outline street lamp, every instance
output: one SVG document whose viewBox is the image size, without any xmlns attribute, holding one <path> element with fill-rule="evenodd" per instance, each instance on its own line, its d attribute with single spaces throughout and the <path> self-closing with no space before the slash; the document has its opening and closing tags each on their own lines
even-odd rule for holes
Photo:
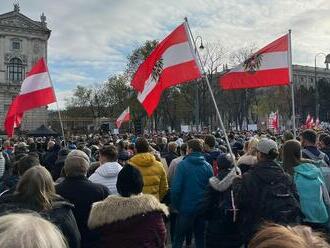
<svg viewBox="0 0 330 248">
<path fill-rule="evenodd" d="M 315 91 L 316 113 L 316 118 L 319 118 L 319 111 L 320 107 L 319 100 L 319 92 L 318 88 L 317 73 L 317 66 L 316 64 L 317 60 L 316 60 L 318 56 L 322 55 L 325 56 L 325 62 L 327 71 L 329 68 L 330 58 L 330 54 L 326 55 L 325 53 L 319 52 L 321 53 L 317 53 L 314 58 L 314 62 L 315 68 L 314 66 L 315 71 L 314 75 L 315 79 Z"/>
<path fill-rule="evenodd" d="M 199 95 L 198 86 L 196 83 L 196 91 L 195 108 L 195 123 L 197 126 L 197 130 L 198 132 L 199 122 L 200 124 L 199 107 Z M 199 38 L 200 40 L 200 44 L 199 49 L 203 49 L 205 48 L 203 44 L 203 40 L 201 36 L 197 36 L 194 41 L 195 49 L 195 55 L 197 52 L 197 42 Z"/>
</svg>

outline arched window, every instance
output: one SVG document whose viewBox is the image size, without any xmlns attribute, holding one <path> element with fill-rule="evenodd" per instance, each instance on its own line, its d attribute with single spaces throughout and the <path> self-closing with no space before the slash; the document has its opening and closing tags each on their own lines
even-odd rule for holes
<svg viewBox="0 0 330 248">
<path fill-rule="evenodd" d="M 24 78 L 25 71 L 25 67 L 23 66 L 22 61 L 18 58 L 12 58 L 9 62 L 8 67 L 7 65 L 8 79 L 11 81 L 18 82 L 23 80 Z"/>
</svg>

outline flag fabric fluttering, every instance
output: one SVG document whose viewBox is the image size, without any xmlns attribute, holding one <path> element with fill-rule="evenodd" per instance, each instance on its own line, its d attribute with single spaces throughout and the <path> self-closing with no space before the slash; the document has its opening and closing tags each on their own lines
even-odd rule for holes
<svg viewBox="0 0 330 248">
<path fill-rule="evenodd" d="M 279 130 L 279 119 L 278 112 L 273 113 L 273 112 L 269 115 L 268 122 L 268 128 L 274 129 L 274 130 L 278 132 Z"/>
<path fill-rule="evenodd" d="M 320 127 L 320 121 L 318 117 L 317 116 L 315 123 L 315 127 L 318 128 Z"/>
<path fill-rule="evenodd" d="M 288 85 L 290 82 L 290 69 L 289 58 L 290 54 L 289 47 L 289 35 L 288 34 L 279 38 L 258 51 L 248 58 L 243 63 L 232 69 L 219 78 L 219 84 L 224 90 L 228 90 L 250 88 L 255 88 L 271 86 L 275 86 Z"/>
<path fill-rule="evenodd" d="M 149 116 L 151 116 L 159 102 L 163 91 L 172 86 L 196 79 L 201 77 L 200 68 L 196 62 L 190 37 L 185 22 L 179 26 L 162 41 L 158 44 L 147 58 L 138 68 L 132 80 L 131 85 L 138 93 L 138 99 L 143 106 Z"/>
<path fill-rule="evenodd" d="M 7 112 L 4 124 L 5 129 L 8 136 L 12 137 L 14 132 L 14 128 L 18 128 L 22 121 L 24 113 L 29 110 L 40 107 L 45 106 L 51 103 L 56 102 L 56 98 L 49 74 L 47 66 L 43 58 L 40 58 L 37 62 L 32 68 L 22 83 L 21 87 L 20 92 L 13 100 Z"/>
<path fill-rule="evenodd" d="M 127 109 L 125 109 L 117 119 L 116 121 L 116 125 L 118 129 L 121 127 L 122 123 L 130 121 L 130 111 L 128 106 Z"/>
<path fill-rule="evenodd" d="M 312 128 L 314 120 L 313 119 L 311 115 L 309 113 L 306 118 L 305 125 L 305 127 L 309 129 L 310 128 Z"/>
</svg>

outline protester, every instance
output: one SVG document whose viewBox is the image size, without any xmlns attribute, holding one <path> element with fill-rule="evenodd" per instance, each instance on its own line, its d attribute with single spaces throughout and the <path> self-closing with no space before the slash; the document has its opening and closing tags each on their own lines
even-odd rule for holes
<svg viewBox="0 0 330 248">
<path fill-rule="evenodd" d="M 219 149 L 215 147 L 216 145 L 216 139 L 214 135 L 206 135 L 204 140 L 204 144 L 205 158 L 208 163 L 212 166 L 214 175 L 218 175 L 219 165 L 217 164 L 217 160 L 218 156 L 222 154 L 222 153 Z"/>
<path fill-rule="evenodd" d="M 321 152 L 325 153 L 330 159 L 329 155 L 330 157 L 330 135 L 323 135 L 325 136 L 321 139 L 320 137 L 320 144 Z"/>
<path fill-rule="evenodd" d="M 47 151 L 44 156 L 42 161 L 42 165 L 46 167 L 48 171 L 50 171 L 51 172 L 55 165 L 56 161 L 58 157 L 58 152 L 59 154 L 60 148 L 61 148 L 59 144 L 58 144 L 53 141 L 49 141 L 47 147 Z"/>
<path fill-rule="evenodd" d="M 119 196 L 113 195 L 100 202 L 94 203 L 89 218 L 88 225 L 91 229 L 95 229 L 99 231 L 101 236 L 96 246 L 103 247 L 118 247 L 127 248 L 131 247 L 142 248 L 161 248 L 165 247 L 166 231 L 165 225 L 162 217 L 169 214 L 167 208 L 164 204 L 159 203 L 158 199 L 151 195 L 146 194 L 142 194 L 143 184 L 143 179 L 139 170 L 127 163 L 119 173 L 117 183 L 117 188 Z"/>
<path fill-rule="evenodd" d="M 203 141 L 196 139 L 188 140 L 188 154 L 184 160 L 180 162 L 175 172 L 175 176 L 171 185 L 171 204 L 178 212 L 177 221 L 175 229 L 175 235 L 173 247 L 176 248 L 182 247 L 186 233 L 191 229 L 194 231 L 195 243 L 197 248 L 204 247 L 204 238 L 205 220 L 198 215 L 208 182 L 208 180 L 213 174 L 211 165 L 206 161 L 203 152 Z"/>
<path fill-rule="evenodd" d="M 231 248 L 240 247 L 241 243 L 239 238 L 240 236 L 237 224 L 235 222 L 235 209 L 232 208 L 235 205 L 232 188 L 230 187 L 224 191 L 221 191 L 218 186 L 213 180 L 210 180 L 207 189 L 202 209 L 202 212 L 208 221 L 206 229 L 205 240 L 205 248 L 212 248 L 220 247 L 225 248 Z M 219 166 L 219 171 L 217 179 L 221 181 L 230 173 L 233 168 L 233 160 L 230 154 L 223 154 L 218 157 L 217 161 Z"/>
<path fill-rule="evenodd" d="M 126 164 L 126 163 L 131 157 L 132 156 L 128 150 L 128 141 L 126 140 L 122 140 L 117 143 L 118 155 L 118 162 L 122 165 Z"/>
<path fill-rule="evenodd" d="M 272 221 L 276 223 L 295 223 L 300 214 L 298 195 L 292 179 L 275 161 L 279 154 L 276 142 L 270 139 L 262 138 L 257 145 L 257 156 L 258 162 L 253 170 L 247 173 L 243 174 L 241 179 L 236 179 L 233 186 L 236 197 L 236 203 L 239 210 L 238 221 L 242 238 L 242 242 L 247 243 L 253 236 L 259 227 L 266 221 Z"/>
<path fill-rule="evenodd" d="M 55 163 L 53 169 L 52 167 L 51 174 L 54 181 L 55 181 L 60 177 L 62 169 L 63 169 L 65 160 L 70 151 L 66 148 L 65 149 L 61 149 L 58 154 L 58 157 Z"/>
<path fill-rule="evenodd" d="M 257 138 L 252 138 L 246 142 L 245 143 L 245 154 L 238 159 L 237 164 L 241 170 L 243 174 L 253 168 L 257 162 L 257 152 L 256 147 L 259 141 Z"/>
<path fill-rule="evenodd" d="M 109 190 L 111 194 L 117 194 L 116 184 L 117 180 L 118 174 L 122 168 L 122 166 L 117 162 L 118 154 L 116 147 L 112 145 L 102 147 L 99 151 L 99 155 L 100 153 L 99 160 L 100 164 L 101 164 L 96 170 L 89 178 L 90 181 L 101 184 L 107 187 Z"/>
<path fill-rule="evenodd" d="M 0 247 L 21 248 L 67 248 L 67 243 L 61 232 L 55 225 L 48 221 L 42 218 L 36 214 L 8 214 L 0 217 Z"/>
<path fill-rule="evenodd" d="M 301 136 L 301 144 L 303 148 L 302 153 L 303 158 L 305 158 L 310 159 L 316 161 L 323 161 L 323 166 L 328 166 L 330 165 L 330 161 L 328 156 L 324 153 L 320 151 L 317 147 L 316 142 L 317 144 L 317 135 L 315 131 L 313 130 L 307 129 L 302 132 L 300 138 Z"/>
<path fill-rule="evenodd" d="M 327 209 L 330 209 L 330 201 L 329 194 L 324 181 L 321 170 L 307 160 L 303 160 L 301 156 L 301 146 L 299 142 L 295 140 L 288 140 L 283 147 L 283 166 L 293 177 L 298 191 L 301 208 L 303 215 L 303 220 L 305 224 L 317 229 L 325 229 L 329 219 Z"/>
<path fill-rule="evenodd" d="M 187 151 L 187 145 L 188 144 L 184 143 L 180 146 L 180 156 L 177 158 L 173 159 L 169 166 L 168 177 L 169 184 L 171 182 L 174 177 L 176 169 L 179 163 L 183 160 L 186 155 Z"/>
<path fill-rule="evenodd" d="M 70 248 L 80 247 L 80 234 L 72 210 L 74 206 L 55 193 L 54 183 L 50 174 L 43 166 L 34 166 L 25 172 L 20 179 L 14 194 L 3 197 L 0 201 L 0 213 L 2 214 L 22 212 L 22 211 L 27 210 L 35 211 L 48 220 L 54 223 L 61 231 L 67 240 Z"/>
<path fill-rule="evenodd" d="M 93 203 L 105 199 L 109 195 L 109 191 L 107 187 L 100 184 L 93 183 L 87 179 L 86 175 L 89 167 L 89 158 L 83 151 L 75 150 L 69 153 L 65 161 L 64 169 L 66 177 L 63 182 L 55 186 L 57 194 L 58 194 L 72 203 L 75 207 L 73 211 L 82 238 L 81 243 L 82 247 L 91 247 L 93 243 L 98 238 L 97 233 L 90 231 L 87 226 L 88 217 Z"/>
<path fill-rule="evenodd" d="M 304 226 L 300 226 L 288 227 L 280 225 L 274 224 L 269 224 L 260 229 L 260 230 L 251 241 L 248 246 L 248 248 L 329 248 L 330 246 L 325 240 L 322 234 L 313 231 L 310 227 Z"/>
<path fill-rule="evenodd" d="M 154 155 L 150 153 L 149 145 L 148 141 L 144 138 L 140 137 L 141 138 L 137 138 L 135 145 L 136 154 L 129 161 L 129 163 L 139 169 L 143 177 L 144 185 L 143 189 L 143 193 L 147 194 L 151 194 L 155 196 L 160 200 L 164 198 L 167 193 L 168 189 L 168 185 L 166 173 L 161 163 L 157 161 Z"/>
<path fill-rule="evenodd" d="M 168 152 L 165 156 L 166 162 L 169 167 L 173 159 L 176 159 L 178 156 L 177 151 L 177 147 L 178 147 L 176 143 L 174 142 L 169 142 L 168 145 Z"/>
</svg>

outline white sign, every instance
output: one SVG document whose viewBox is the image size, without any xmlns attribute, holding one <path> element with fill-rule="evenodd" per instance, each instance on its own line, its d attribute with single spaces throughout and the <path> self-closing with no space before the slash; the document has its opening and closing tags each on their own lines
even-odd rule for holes
<svg viewBox="0 0 330 248">
<path fill-rule="evenodd" d="M 115 135 L 119 134 L 119 129 L 113 129 L 113 134 L 117 134 Z"/>
<path fill-rule="evenodd" d="M 251 131 L 257 131 L 257 124 L 248 124 L 248 130 Z"/>
<path fill-rule="evenodd" d="M 187 125 L 181 125 L 181 132 L 186 132 L 187 134 L 190 130 L 190 127 Z"/>
</svg>

